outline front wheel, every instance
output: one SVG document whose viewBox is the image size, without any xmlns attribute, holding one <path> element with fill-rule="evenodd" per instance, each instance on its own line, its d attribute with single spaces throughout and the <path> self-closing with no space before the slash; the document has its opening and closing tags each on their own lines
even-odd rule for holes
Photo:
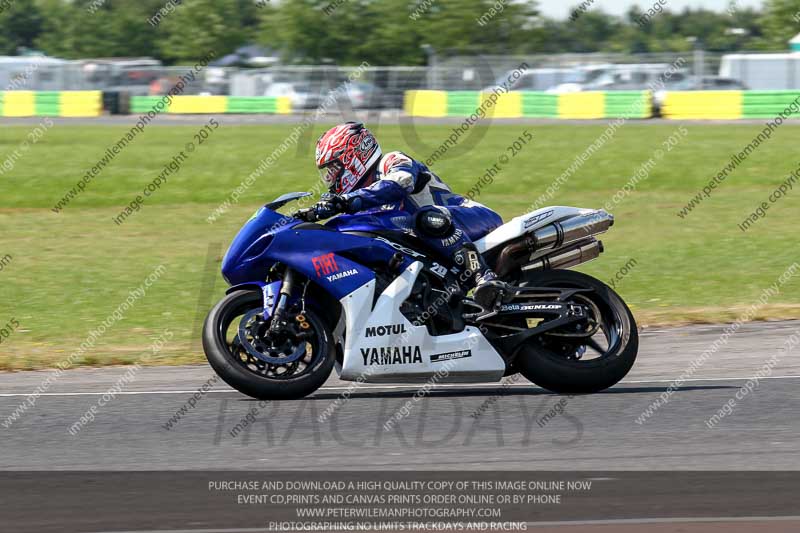
<svg viewBox="0 0 800 533">
<path fill-rule="evenodd" d="M 557 393 L 593 393 L 611 387 L 625 377 L 634 364 L 638 350 L 638 333 L 635 321 L 627 305 L 612 289 L 600 281 L 580 272 L 564 270 L 550 270 L 541 272 L 525 273 L 520 285 L 534 287 L 585 289 L 571 297 L 570 302 L 582 305 L 589 309 L 588 326 L 593 333 L 590 337 L 586 335 L 586 324 L 576 327 L 580 331 L 553 330 L 533 338 L 520 349 L 515 362 L 520 371 L 527 379 L 544 388 Z"/>
<path fill-rule="evenodd" d="M 259 292 L 240 290 L 227 295 L 209 313 L 203 328 L 203 345 L 206 356 L 211 366 L 224 381 L 237 390 L 252 397 L 264 400 L 284 400 L 301 398 L 314 392 L 327 380 L 334 366 L 335 356 L 331 335 L 322 319 L 310 310 L 291 312 L 287 309 L 287 327 L 275 332 L 270 327 L 271 321 L 263 318 L 262 296 Z"/>
</svg>

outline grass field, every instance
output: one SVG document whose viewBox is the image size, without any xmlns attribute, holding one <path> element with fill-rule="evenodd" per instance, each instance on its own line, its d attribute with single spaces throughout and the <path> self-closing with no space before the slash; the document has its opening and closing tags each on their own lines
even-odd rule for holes
<svg viewBox="0 0 800 533">
<path fill-rule="evenodd" d="M 285 192 L 312 188 L 318 176 L 313 166 L 313 142 L 327 124 L 318 125 L 270 169 L 214 224 L 205 219 L 288 134 L 293 126 L 228 126 L 224 120 L 191 154 L 184 148 L 198 130 L 197 126 L 150 126 L 119 154 L 60 214 L 50 210 L 125 131 L 126 127 L 54 125 L 18 157 L 7 159 L 34 128 L 19 126 L 0 128 L 0 159 L 14 162 L 0 174 L 0 326 L 11 333 L 0 342 L 0 369 L 42 368 L 62 362 L 159 265 L 165 265 L 163 276 L 74 364 L 116 364 L 142 360 L 154 338 L 168 328 L 174 336 L 159 354 L 145 360 L 151 363 L 200 362 L 204 359 L 196 338 L 195 321 L 225 290 L 218 268 L 222 253 L 237 230 L 259 205 Z M 618 222 L 604 240 L 606 253 L 581 269 L 608 281 L 622 269 L 628 272 L 615 284 L 643 325 L 734 320 L 799 257 L 797 244 L 800 191 L 791 191 L 746 233 L 736 227 L 797 167 L 800 128 L 792 125 L 781 128 L 684 220 L 676 213 L 762 129 L 751 125 L 690 125 L 684 138 L 652 166 L 647 177 L 612 210 Z M 494 125 L 479 130 L 480 142 L 464 141 L 433 167 L 457 192 L 467 192 L 526 129 L 534 139 L 506 164 L 477 200 L 498 210 L 507 219 L 525 212 L 536 199 L 605 128 L 601 125 Z M 563 184 L 549 204 L 602 207 L 676 130 L 676 125 L 629 124 L 625 125 Z M 398 126 L 381 126 L 376 130 L 385 149 L 402 149 L 424 160 L 450 134 L 451 126 L 417 126 L 418 142 Z M 180 170 L 120 226 L 112 221 L 182 149 L 187 156 Z M 755 318 L 800 318 L 800 275 L 760 308 Z M 208 249 L 214 250 L 211 269 L 205 268 Z"/>
</svg>

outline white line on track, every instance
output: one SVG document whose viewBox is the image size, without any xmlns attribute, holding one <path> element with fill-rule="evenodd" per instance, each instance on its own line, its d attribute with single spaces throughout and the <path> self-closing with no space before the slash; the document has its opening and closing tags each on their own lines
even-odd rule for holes
<svg viewBox="0 0 800 533">
<path fill-rule="evenodd" d="M 355 392 L 373 390 L 416 390 L 415 384 L 405 385 L 375 385 L 363 385 L 355 387 L 322 387 L 317 392 L 325 392 L 348 391 Z M 536 387 L 532 384 L 526 383 L 503 384 L 498 382 L 496 383 L 455 384 L 438 384 L 434 391 L 444 389 L 473 389 L 497 387 Z M 198 388 L 190 390 L 165 390 L 143 391 L 126 391 L 113 393 L 117 396 L 124 395 L 154 395 L 191 394 L 198 392 Z M 42 393 L 37 396 L 49 396 L 57 397 L 78 396 L 100 396 L 108 393 L 108 390 L 96 392 L 89 391 Z M 730 381 L 748 381 L 752 376 L 743 377 L 725 377 L 703 378 L 684 380 L 684 383 Z M 676 380 L 639 380 L 637 381 L 622 381 L 619 385 L 634 384 L 655 384 L 662 383 L 667 384 L 672 383 Z M 789 375 L 785 376 L 771 376 L 759 378 L 759 380 L 800 379 L 799 375 Z M 0 397 L 27 397 L 32 393 L 0 393 Z M 238 393 L 233 389 L 214 389 L 206 392 L 206 394 L 215 393 Z"/>
</svg>

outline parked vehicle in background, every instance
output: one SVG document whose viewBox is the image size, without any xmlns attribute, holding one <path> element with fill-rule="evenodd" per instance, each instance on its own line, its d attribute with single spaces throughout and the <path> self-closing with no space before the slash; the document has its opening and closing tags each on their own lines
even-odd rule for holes
<svg viewBox="0 0 800 533">
<path fill-rule="evenodd" d="M 151 84 L 164 76 L 164 70 L 160 61 L 147 57 L 143 58 L 102 58 L 81 60 L 80 64 L 85 76 L 85 81 L 94 89 L 110 91 L 124 91 L 133 96 L 145 96 L 151 94 Z"/>
<path fill-rule="evenodd" d="M 269 97 L 289 97 L 293 109 L 309 109 L 318 107 L 322 101 L 319 93 L 312 91 L 311 86 L 307 84 L 297 84 L 285 82 L 276 82 L 269 85 L 263 95 Z"/>
<path fill-rule="evenodd" d="M 768 53 L 766 54 L 727 54 L 722 57 L 719 70 L 719 77 L 737 79 L 752 90 L 781 90 L 800 89 L 800 53 Z"/>
<path fill-rule="evenodd" d="M 563 82 L 554 85 L 547 88 L 547 92 L 552 93 L 567 93 L 583 91 L 588 84 L 593 83 L 607 72 L 615 66 L 612 64 L 597 64 L 595 65 L 590 65 L 575 67 Z"/>
<path fill-rule="evenodd" d="M 69 63 L 63 60 L 41 55 L 26 55 L 24 56 L 0 56 L 0 90 L 47 90 L 51 91 L 60 90 L 63 85 L 63 75 L 66 70 L 57 68 Z"/>
<path fill-rule="evenodd" d="M 544 91 L 553 86 L 572 80 L 576 79 L 575 69 L 571 68 L 538 68 L 527 70 L 520 75 L 508 89 L 512 91 Z M 507 71 L 495 81 L 495 84 L 485 88 L 483 92 L 491 92 L 503 86 L 515 71 Z"/>
<path fill-rule="evenodd" d="M 660 90 L 653 93 L 653 105 L 654 113 L 660 116 L 661 108 L 668 92 L 673 91 L 690 91 L 711 90 L 715 91 L 734 90 L 748 90 L 747 86 L 739 80 L 715 76 L 705 76 L 701 77 L 691 76 L 685 76 L 680 79 L 674 77 Z"/>
<path fill-rule="evenodd" d="M 613 64 L 589 65 L 576 68 L 572 78 L 566 82 L 549 88 L 547 92 L 556 93 L 563 93 L 587 91 L 632 90 L 645 90 L 652 86 L 671 66 L 664 63 L 643 63 L 641 64 Z"/>
<path fill-rule="evenodd" d="M 383 91 L 375 85 L 365 82 L 352 82 L 344 86 L 345 90 L 343 95 L 338 95 L 337 100 L 344 105 L 349 104 L 354 109 L 362 109 L 381 108 L 383 105 Z M 341 102 L 344 98 L 348 102 Z"/>
</svg>

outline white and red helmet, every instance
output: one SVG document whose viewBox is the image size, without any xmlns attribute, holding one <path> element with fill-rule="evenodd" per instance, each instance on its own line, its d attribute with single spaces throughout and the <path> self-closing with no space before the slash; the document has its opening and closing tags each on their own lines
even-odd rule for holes
<svg viewBox="0 0 800 533">
<path fill-rule="evenodd" d="M 332 128 L 320 137 L 316 146 L 316 164 L 321 173 L 322 180 L 328 185 L 330 192 L 337 194 L 344 194 L 350 192 L 360 186 L 365 177 L 370 173 L 382 156 L 381 149 L 375 137 L 362 123 L 354 122 L 348 122 Z"/>
</svg>

